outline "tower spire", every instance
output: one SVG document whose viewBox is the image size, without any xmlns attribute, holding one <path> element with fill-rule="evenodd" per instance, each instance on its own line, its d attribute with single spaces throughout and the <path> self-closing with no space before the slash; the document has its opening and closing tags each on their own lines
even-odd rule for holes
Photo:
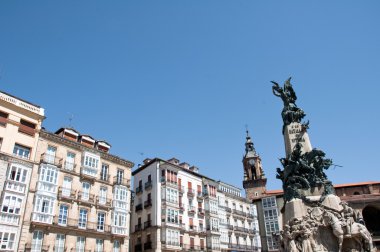
<svg viewBox="0 0 380 252">
<path fill-rule="evenodd" d="M 247 197 L 250 199 L 260 198 L 266 191 L 266 181 L 265 175 L 263 171 L 260 156 L 256 152 L 253 142 L 249 133 L 248 129 L 246 129 L 245 153 L 243 159 L 244 175 L 243 188 L 245 189 Z"/>
<path fill-rule="evenodd" d="M 251 156 L 253 156 L 251 157 L 256 156 L 256 151 L 254 147 L 254 145 L 249 134 L 248 128 L 246 131 L 246 139 L 245 148 L 246 154 L 245 152 L 245 157 Z"/>
</svg>

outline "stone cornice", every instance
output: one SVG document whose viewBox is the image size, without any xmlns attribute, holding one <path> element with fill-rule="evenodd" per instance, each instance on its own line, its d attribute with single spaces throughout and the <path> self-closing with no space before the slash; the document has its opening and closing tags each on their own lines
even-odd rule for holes
<svg viewBox="0 0 380 252">
<path fill-rule="evenodd" d="M 40 133 L 40 138 L 43 138 L 64 145 L 82 152 L 84 151 L 93 153 L 99 155 L 101 158 L 117 164 L 131 168 L 134 166 L 134 163 L 130 161 L 121 158 L 117 156 L 100 151 L 93 148 L 90 148 L 85 146 L 80 143 L 73 141 L 67 139 L 45 130 L 41 130 Z"/>
<path fill-rule="evenodd" d="M 33 168 L 33 165 L 38 163 L 33 162 L 29 160 L 19 158 L 15 156 L 10 155 L 2 152 L 0 152 L 0 160 L 6 161 L 8 162 L 20 164 L 30 168 Z"/>
</svg>

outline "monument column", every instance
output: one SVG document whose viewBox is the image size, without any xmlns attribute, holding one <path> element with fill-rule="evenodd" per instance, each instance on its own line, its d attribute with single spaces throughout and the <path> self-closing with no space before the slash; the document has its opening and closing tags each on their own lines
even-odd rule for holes
<svg viewBox="0 0 380 252">
<path fill-rule="evenodd" d="M 335 195 L 332 183 L 327 178 L 325 171 L 332 165 L 332 160 L 325 158 L 325 153 L 321 150 L 312 148 L 307 131 L 309 123 L 300 123 L 305 116 L 304 111 L 296 106 L 297 97 L 290 82 L 290 77 L 281 88 L 275 81 L 272 88 L 274 95 L 280 97 L 285 105 L 281 113 L 283 120 L 283 131 L 285 146 L 286 158 L 280 159 L 283 169 L 277 168 L 277 178 L 282 179 L 283 185 L 285 206 L 284 207 L 284 219 L 285 225 L 282 232 L 281 247 L 283 251 L 296 252 L 335 251 L 339 252 L 346 251 L 352 252 L 361 251 L 376 251 L 372 244 L 372 238 L 366 227 L 354 219 L 353 209 Z"/>
</svg>

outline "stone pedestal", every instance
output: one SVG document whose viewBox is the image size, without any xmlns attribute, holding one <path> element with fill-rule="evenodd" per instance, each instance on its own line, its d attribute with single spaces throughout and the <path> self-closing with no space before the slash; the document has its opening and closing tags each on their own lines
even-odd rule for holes
<svg viewBox="0 0 380 252">
<path fill-rule="evenodd" d="M 295 145 L 298 143 L 302 143 L 302 153 L 308 152 L 312 150 L 312 148 L 310 140 L 308 134 L 305 129 L 302 128 L 302 124 L 300 123 L 294 122 L 284 127 L 284 137 L 286 156 L 289 157 L 293 150 Z"/>
</svg>

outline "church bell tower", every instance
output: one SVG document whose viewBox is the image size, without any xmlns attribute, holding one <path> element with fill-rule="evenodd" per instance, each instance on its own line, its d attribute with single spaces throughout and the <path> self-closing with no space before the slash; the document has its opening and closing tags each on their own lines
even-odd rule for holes
<svg viewBox="0 0 380 252">
<path fill-rule="evenodd" d="M 244 172 L 243 188 L 245 189 L 246 197 L 247 199 L 251 200 L 259 198 L 266 193 L 266 186 L 267 180 L 263 171 L 262 166 L 261 159 L 259 155 L 257 154 L 250 136 L 248 130 L 245 132 L 247 133 L 245 147 L 245 154 L 242 161 L 243 162 Z"/>
</svg>

